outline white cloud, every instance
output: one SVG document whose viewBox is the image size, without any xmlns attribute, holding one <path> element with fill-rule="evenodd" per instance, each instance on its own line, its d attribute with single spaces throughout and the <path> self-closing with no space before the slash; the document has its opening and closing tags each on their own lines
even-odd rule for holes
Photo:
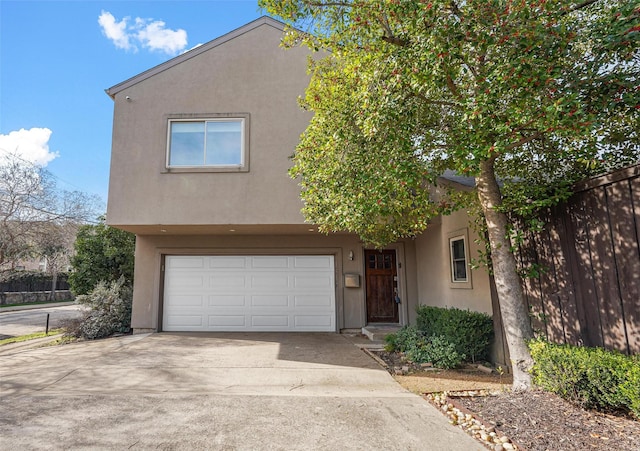
<svg viewBox="0 0 640 451">
<path fill-rule="evenodd" d="M 42 166 L 46 166 L 51 161 L 59 156 L 58 152 L 54 152 L 50 151 L 48 142 L 52 133 L 51 129 L 45 128 L 32 128 L 28 130 L 22 128 L 18 131 L 11 131 L 8 135 L 0 134 L 0 149 L 6 152 L 15 153 L 23 159 Z"/>
<path fill-rule="evenodd" d="M 176 54 L 183 50 L 187 47 L 187 34 L 185 30 L 181 29 L 173 30 L 166 27 L 166 23 L 160 20 L 137 18 L 130 24 L 128 16 L 118 22 L 112 14 L 103 10 L 98 19 L 101 28 L 104 35 L 113 42 L 116 47 L 128 50 L 137 51 L 138 47 L 137 44 L 152 51 L 160 51 L 170 55 Z"/>
<path fill-rule="evenodd" d="M 157 50 L 162 51 L 168 54 L 175 54 L 187 47 L 187 35 L 186 31 L 181 29 L 175 30 L 166 29 L 164 21 L 154 21 L 142 25 L 136 36 L 141 43 L 146 47 L 152 50 Z"/>
<path fill-rule="evenodd" d="M 108 12 L 102 11 L 98 19 L 98 23 L 100 24 L 103 34 L 114 43 L 117 48 L 128 50 L 132 49 L 132 45 L 130 41 L 130 37 L 127 31 L 127 22 L 128 18 L 124 18 L 119 22 L 117 22 L 114 16 Z"/>
</svg>

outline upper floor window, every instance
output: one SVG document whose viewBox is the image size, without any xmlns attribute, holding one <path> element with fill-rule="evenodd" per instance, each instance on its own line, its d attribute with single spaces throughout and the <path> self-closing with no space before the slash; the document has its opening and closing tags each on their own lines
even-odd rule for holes
<svg viewBox="0 0 640 451">
<path fill-rule="evenodd" d="M 229 170 L 246 170 L 247 166 L 245 130 L 246 118 L 223 117 L 219 118 L 191 119 L 169 119 L 167 168 L 195 168 Z"/>
</svg>

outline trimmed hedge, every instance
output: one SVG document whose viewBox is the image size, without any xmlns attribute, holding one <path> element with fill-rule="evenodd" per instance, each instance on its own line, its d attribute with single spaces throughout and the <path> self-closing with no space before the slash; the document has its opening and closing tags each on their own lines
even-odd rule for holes
<svg viewBox="0 0 640 451">
<path fill-rule="evenodd" d="M 395 334 L 391 334 L 385 337 L 387 351 L 398 351 L 404 353 L 411 360 L 417 363 L 430 362 L 436 367 L 447 369 L 457 367 L 464 361 L 474 361 L 488 358 L 490 344 L 493 338 L 493 322 L 491 317 L 486 314 L 453 308 L 445 308 L 425 306 L 420 306 L 417 310 L 418 315 L 417 326 L 405 326 Z"/>
<path fill-rule="evenodd" d="M 419 306 L 417 310 L 417 327 L 427 337 L 441 336 L 454 345 L 455 351 L 465 359 L 474 362 L 478 360 L 488 360 L 493 334 L 493 322 L 491 317 L 487 314 L 454 308 L 446 308 L 427 306 Z"/>
<path fill-rule="evenodd" d="M 629 356 L 600 348 L 591 348 L 549 343 L 542 339 L 535 339 L 528 344 L 535 363 L 532 372 L 534 383 L 546 390 L 555 393 L 564 399 L 585 408 L 631 413 L 640 419 L 640 355 Z"/>
</svg>

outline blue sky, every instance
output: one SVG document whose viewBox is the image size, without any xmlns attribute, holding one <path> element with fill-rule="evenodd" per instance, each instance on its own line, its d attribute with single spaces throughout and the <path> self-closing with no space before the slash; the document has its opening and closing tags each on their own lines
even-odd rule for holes
<svg viewBox="0 0 640 451">
<path fill-rule="evenodd" d="M 18 152 L 23 158 L 42 164 L 56 176 L 60 188 L 100 195 L 106 206 L 110 155 L 113 103 L 104 90 L 198 45 L 210 41 L 263 15 L 255 0 L 145 1 L 60 1 L 0 0 L 0 150 Z"/>
</svg>

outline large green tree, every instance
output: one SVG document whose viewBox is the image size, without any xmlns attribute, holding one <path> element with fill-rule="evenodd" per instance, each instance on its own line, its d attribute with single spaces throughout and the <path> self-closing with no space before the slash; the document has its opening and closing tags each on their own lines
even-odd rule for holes
<svg viewBox="0 0 640 451">
<path fill-rule="evenodd" d="M 72 291 L 77 295 L 87 295 L 101 282 L 107 284 L 118 281 L 122 278 L 124 285 L 132 287 L 134 274 L 135 234 L 108 226 L 104 222 L 104 217 L 98 225 L 84 225 L 79 228 L 74 246 L 76 254 L 71 258 L 72 272 L 68 279 Z"/>
<path fill-rule="evenodd" d="M 510 252 L 508 210 L 524 211 L 563 198 L 573 180 L 638 159 L 640 7 L 630 1 L 602 0 L 571 1 L 567 0 L 510 1 L 502 0 L 260 0 L 262 6 L 291 25 L 284 44 L 304 44 L 323 51 L 310 60 L 311 80 L 301 106 L 315 113 L 296 150 L 291 176 L 300 178 L 305 217 L 325 231 L 352 231 L 377 247 L 423 231 L 432 217 L 455 208 L 445 199 L 435 203 L 429 193 L 438 176 L 448 169 L 476 178 L 477 199 L 485 219 L 499 301 L 514 372 L 514 390 L 529 389 L 531 360 L 525 341 L 533 336 L 514 257 Z"/>
</svg>

